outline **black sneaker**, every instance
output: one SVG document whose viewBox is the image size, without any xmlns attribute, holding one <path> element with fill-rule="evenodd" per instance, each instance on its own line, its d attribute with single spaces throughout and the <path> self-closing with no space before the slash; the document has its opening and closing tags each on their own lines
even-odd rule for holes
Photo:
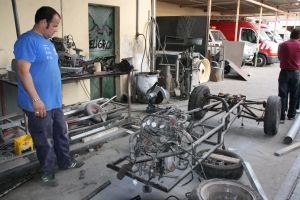
<svg viewBox="0 0 300 200">
<path fill-rule="evenodd" d="M 67 168 L 68 169 L 79 168 L 83 166 L 84 164 L 84 162 L 82 161 L 76 160 L 72 160 L 70 164 Z"/>
<path fill-rule="evenodd" d="M 294 117 L 288 117 L 288 120 L 294 120 L 296 118 Z"/>
<path fill-rule="evenodd" d="M 41 177 L 42 181 L 42 185 L 46 186 L 55 187 L 59 184 L 58 183 L 56 180 L 54 175 L 42 175 Z"/>
</svg>

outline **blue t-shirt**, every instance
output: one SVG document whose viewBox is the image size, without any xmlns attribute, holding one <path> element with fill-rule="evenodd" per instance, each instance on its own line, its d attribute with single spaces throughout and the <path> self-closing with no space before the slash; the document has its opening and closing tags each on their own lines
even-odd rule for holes
<svg viewBox="0 0 300 200">
<path fill-rule="evenodd" d="M 20 36 L 16 42 L 14 46 L 14 52 L 16 60 L 23 60 L 27 61 L 31 63 L 30 71 L 33 81 L 36 90 L 39 96 L 45 105 L 47 111 L 51 110 L 55 108 L 61 108 L 62 104 L 62 95 L 61 76 L 58 63 L 58 56 L 54 46 L 50 40 L 44 37 L 33 31 L 28 31 Z M 18 76 L 18 98 L 17 100 L 18 104 L 22 109 L 33 112 L 33 105 L 32 100 L 29 95 L 23 87 Z"/>
</svg>

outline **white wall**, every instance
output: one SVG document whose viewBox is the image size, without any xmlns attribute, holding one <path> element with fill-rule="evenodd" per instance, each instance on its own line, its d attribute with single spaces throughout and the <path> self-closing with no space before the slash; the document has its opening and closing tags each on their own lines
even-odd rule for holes
<svg viewBox="0 0 300 200">
<path fill-rule="evenodd" d="M 205 16 L 206 14 L 206 12 L 201 9 L 197 8 L 185 7 L 180 7 L 179 5 L 163 2 L 157 1 L 157 6 L 156 15 L 159 16 Z M 220 14 L 218 13 L 212 12 L 212 14 Z"/>
<path fill-rule="evenodd" d="M 118 18 L 115 20 L 119 23 L 116 30 L 117 35 L 116 40 L 116 53 L 119 60 L 122 58 L 132 57 L 134 66 L 136 70 L 140 70 L 141 63 L 144 47 L 144 39 L 140 37 L 136 39 L 136 0 L 21 0 L 16 1 L 17 5 L 21 34 L 32 28 L 34 23 L 34 16 L 37 9 L 42 6 L 50 6 L 55 8 L 60 14 L 62 10 L 62 20 L 60 26 L 61 26 L 57 36 L 62 37 L 62 33 L 64 35 L 72 34 L 77 47 L 83 50 L 82 54 L 88 58 L 89 54 L 88 25 L 88 3 L 92 4 L 116 7 Z M 11 60 L 13 57 L 13 45 L 17 37 L 16 36 L 11 0 L 0 0 L 0 49 L 4 49 L 0 53 L 0 67 L 5 67 L 9 68 Z M 71 83 L 63 85 L 63 104 L 70 104 L 88 100 L 83 90 L 78 82 L 76 83 Z M 151 8 L 151 0 L 140 0 L 139 5 L 139 32 L 145 34 L 148 18 Z M 143 67 L 143 71 L 149 71 L 147 59 L 144 59 Z M 85 81 L 86 87 L 89 88 L 89 81 Z"/>
</svg>

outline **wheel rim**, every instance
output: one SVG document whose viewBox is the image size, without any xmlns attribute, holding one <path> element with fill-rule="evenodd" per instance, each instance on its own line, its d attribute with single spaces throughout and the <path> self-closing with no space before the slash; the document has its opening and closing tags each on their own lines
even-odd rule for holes
<svg viewBox="0 0 300 200">
<path fill-rule="evenodd" d="M 259 57 L 257 59 L 257 65 L 262 65 L 263 63 L 263 58 Z"/>
<path fill-rule="evenodd" d="M 253 200 L 257 199 L 257 194 L 256 194 L 249 188 L 237 182 L 235 182 L 227 180 L 211 180 L 206 183 L 200 188 L 199 193 L 202 198 L 202 199 L 213 200 L 234 199 Z"/>
</svg>

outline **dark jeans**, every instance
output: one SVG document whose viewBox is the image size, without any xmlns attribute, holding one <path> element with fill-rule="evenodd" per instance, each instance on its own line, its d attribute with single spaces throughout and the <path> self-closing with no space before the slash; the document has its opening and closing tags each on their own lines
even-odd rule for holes
<svg viewBox="0 0 300 200">
<path fill-rule="evenodd" d="M 54 109 L 47 112 L 47 117 L 43 118 L 36 117 L 33 112 L 24 111 L 28 118 L 28 128 L 33 140 L 36 150 L 38 159 L 40 163 L 41 171 L 43 175 L 50 175 L 54 174 L 54 170 L 56 161 L 57 159 L 57 165 L 61 168 L 65 168 L 70 165 L 71 159 L 69 153 L 69 141 L 67 133 L 67 130 L 64 118 L 64 115 L 61 109 Z"/>
<path fill-rule="evenodd" d="M 285 70 L 281 70 L 279 76 L 279 95 L 281 98 L 281 120 L 284 120 L 286 111 L 288 111 L 287 115 L 289 119 L 290 118 L 295 117 L 296 113 L 296 106 L 298 99 L 298 95 L 300 76 L 300 71 Z"/>
</svg>

